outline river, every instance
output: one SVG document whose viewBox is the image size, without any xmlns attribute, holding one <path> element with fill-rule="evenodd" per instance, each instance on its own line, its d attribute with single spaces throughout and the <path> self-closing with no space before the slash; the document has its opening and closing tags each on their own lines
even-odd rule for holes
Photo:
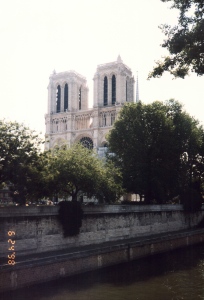
<svg viewBox="0 0 204 300">
<path fill-rule="evenodd" d="M 69 278 L 64 278 L 60 280 L 6 293 L 0 295 L 1 300 L 93 300 L 182 300 L 191 300 L 204 299 L 204 245 L 199 245 L 149 257 L 132 262 L 110 267 L 96 271 L 86 273 Z"/>
</svg>

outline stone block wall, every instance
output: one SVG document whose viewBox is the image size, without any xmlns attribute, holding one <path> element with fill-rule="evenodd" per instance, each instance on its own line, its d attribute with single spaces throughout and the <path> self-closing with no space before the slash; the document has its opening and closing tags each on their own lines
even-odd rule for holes
<svg viewBox="0 0 204 300">
<path fill-rule="evenodd" d="M 78 251 L 67 257 L 54 257 L 56 258 L 48 261 L 41 261 L 36 260 L 28 261 L 27 264 L 17 264 L 14 266 L 3 266 L 0 273 L 0 293 L 3 291 L 8 291 L 19 288 L 52 280 L 58 279 L 62 277 L 69 276 L 117 264 L 134 260 L 139 258 L 148 256 L 200 243 L 203 243 L 204 239 L 204 229 L 200 230 L 186 231 L 182 233 L 176 233 L 155 238 L 148 238 L 139 241 L 123 244 L 119 244 L 115 247 L 109 247 L 103 248 L 99 247 L 91 251 L 87 250 L 82 252 Z"/>
<path fill-rule="evenodd" d="M 8 231 L 14 231 L 15 249 L 16 255 L 24 255 L 34 253 L 46 252 L 75 247 L 93 244 L 98 244 L 109 241 L 116 241 L 131 238 L 181 230 L 195 227 L 200 222 L 204 215 L 204 211 L 192 214 L 188 214 L 183 211 L 181 206 L 167 205 L 143 206 L 124 206 L 120 205 L 104 206 L 98 206 L 92 207 L 84 207 L 85 212 L 82 227 L 78 236 L 64 238 L 61 226 L 57 219 L 58 207 L 40 207 L 6 207 L 0 208 L 0 258 L 7 257 L 8 247 Z"/>
</svg>

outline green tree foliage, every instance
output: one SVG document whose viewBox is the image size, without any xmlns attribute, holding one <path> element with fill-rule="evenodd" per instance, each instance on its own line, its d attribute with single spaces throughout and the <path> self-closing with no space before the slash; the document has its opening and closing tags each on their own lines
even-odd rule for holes
<svg viewBox="0 0 204 300">
<path fill-rule="evenodd" d="M 39 187 L 40 182 L 39 171 L 41 165 L 39 160 L 40 154 L 40 147 L 42 144 L 42 142 L 36 133 L 25 126 L 17 122 L 8 122 L 0 119 L 0 183 L 10 184 L 9 185 L 13 191 L 14 195 L 14 199 L 19 203 L 24 204 L 28 195 L 31 198 L 35 196 Z"/>
<path fill-rule="evenodd" d="M 121 182 L 122 178 L 120 173 L 113 163 L 100 160 L 94 152 L 84 147 L 80 144 L 76 144 L 69 148 L 63 148 L 55 149 L 52 151 L 44 153 L 44 168 L 41 176 L 44 186 L 42 190 L 44 195 L 48 197 L 57 196 L 66 200 L 67 198 L 71 197 L 72 201 L 63 201 L 59 203 L 60 207 L 58 216 L 63 228 L 64 237 L 77 235 L 82 224 L 83 211 L 80 204 L 77 200 L 78 196 L 82 193 L 90 198 L 95 196 L 101 203 L 106 202 L 111 203 L 116 201 L 121 195 L 123 191 L 121 187 Z"/>
<path fill-rule="evenodd" d="M 99 201 L 101 203 L 112 203 L 118 200 L 123 195 L 124 191 L 122 187 L 122 175 L 120 171 L 116 166 L 113 161 L 112 161 L 108 159 L 107 160 L 102 162 L 102 169 L 100 175 L 97 180 L 97 190 L 95 196 Z"/>
<path fill-rule="evenodd" d="M 164 57 L 163 61 L 157 61 L 156 66 L 153 70 L 149 75 L 149 78 L 154 77 L 160 77 L 164 71 L 169 71 L 173 76 L 183 78 L 191 71 L 195 73 L 200 76 L 204 74 L 204 21 L 203 17 L 204 13 L 204 0 L 160 0 L 163 2 L 168 2 L 173 3 L 172 8 L 178 9 L 180 14 L 179 13 L 178 25 L 173 27 L 166 24 L 161 26 L 161 28 L 167 38 L 163 43 L 162 47 L 166 48 L 169 52 L 169 56 Z"/>
<path fill-rule="evenodd" d="M 45 154 L 45 159 L 47 163 L 42 175 L 43 181 L 44 179 L 46 189 L 45 194 L 56 195 L 65 199 L 71 197 L 72 201 L 77 201 L 77 196 L 82 193 L 90 198 L 94 196 L 98 197 L 100 201 L 110 202 L 114 202 L 121 193 L 122 189 L 120 183 L 121 176 L 113 166 L 111 171 L 107 164 L 102 161 L 95 155 L 93 151 L 86 148 L 79 144 L 75 144 L 70 148 L 55 149 L 54 151 Z"/>
<path fill-rule="evenodd" d="M 109 151 L 115 154 L 112 158 L 122 171 L 124 188 L 129 192 L 144 195 L 146 203 L 151 203 L 155 201 L 158 203 L 162 203 L 166 202 L 179 194 L 181 190 L 185 190 L 193 181 L 193 171 L 202 142 L 203 130 L 199 125 L 197 121 L 182 110 L 182 106 L 174 100 L 170 100 L 165 103 L 157 102 L 147 105 L 141 103 L 125 105 L 120 114 L 119 118 L 115 123 L 113 128 L 108 137 L 109 147 Z"/>
</svg>

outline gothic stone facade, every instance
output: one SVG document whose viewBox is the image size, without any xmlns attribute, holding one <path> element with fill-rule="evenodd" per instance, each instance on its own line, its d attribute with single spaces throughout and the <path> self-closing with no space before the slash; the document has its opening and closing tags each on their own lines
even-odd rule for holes
<svg viewBox="0 0 204 300">
<path fill-rule="evenodd" d="M 119 56 L 117 61 L 100 65 L 99 64 L 93 79 L 94 83 L 93 108 L 88 108 L 88 90 L 86 78 L 74 71 L 63 72 L 59 73 L 53 72 L 49 79 L 48 92 L 48 112 L 45 117 L 46 129 L 46 141 L 45 149 L 47 150 L 65 144 L 69 146 L 76 142 L 80 142 L 87 146 L 95 149 L 103 155 L 103 150 L 106 146 L 106 135 L 112 127 L 114 122 L 117 118 L 119 112 L 124 103 L 130 102 L 134 102 L 134 86 L 135 82 L 130 68 L 125 65 Z"/>
</svg>

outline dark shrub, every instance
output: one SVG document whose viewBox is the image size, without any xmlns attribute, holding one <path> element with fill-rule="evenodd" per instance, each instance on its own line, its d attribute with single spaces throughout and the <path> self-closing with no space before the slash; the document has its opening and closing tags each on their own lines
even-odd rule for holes
<svg viewBox="0 0 204 300">
<path fill-rule="evenodd" d="M 60 209 L 59 207 L 58 218 L 59 220 L 61 224 L 62 224 L 64 237 L 79 235 L 80 228 L 82 225 L 83 211 L 79 202 L 78 202 L 63 201 L 59 203 Z"/>
<path fill-rule="evenodd" d="M 197 227 L 200 228 L 204 228 L 204 218 L 202 218 L 202 220 L 198 223 Z"/>
<path fill-rule="evenodd" d="M 181 203 L 183 204 L 184 210 L 189 212 L 193 212 L 201 210 L 202 202 L 202 198 L 199 192 L 196 190 L 192 188 L 190 188 L 181 194 Z"/>
</svg>

